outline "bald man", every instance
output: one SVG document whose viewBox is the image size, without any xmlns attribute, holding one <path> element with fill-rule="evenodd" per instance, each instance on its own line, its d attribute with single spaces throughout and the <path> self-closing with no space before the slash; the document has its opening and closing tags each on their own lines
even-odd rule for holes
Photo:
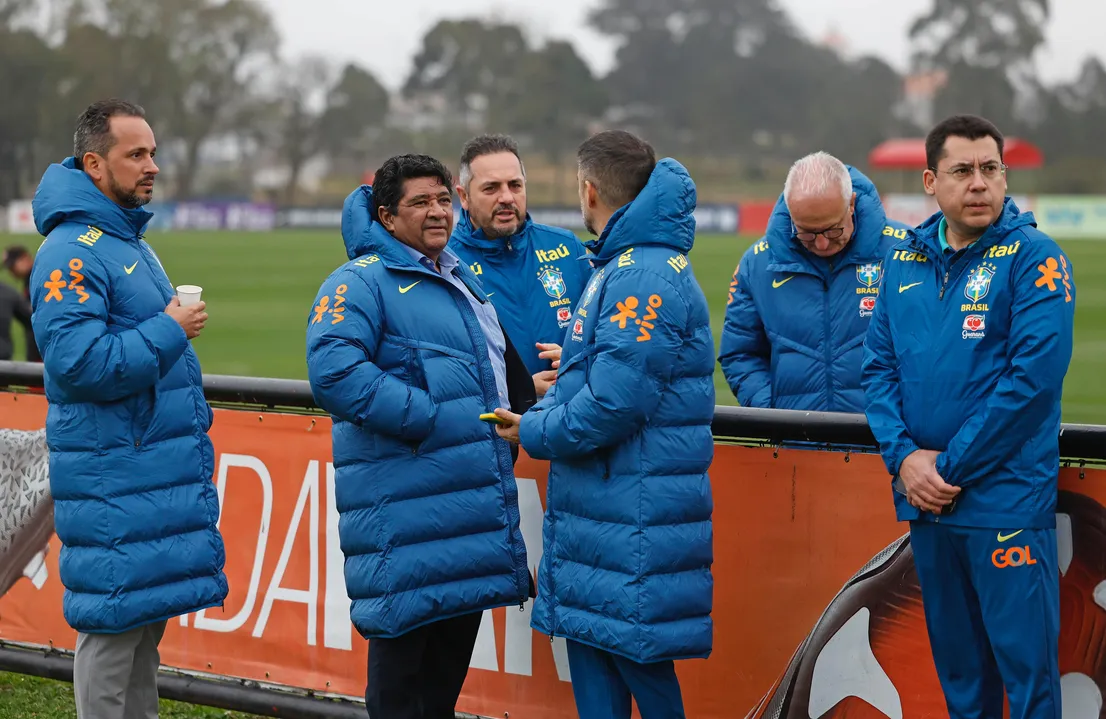
<svg viewBox="0 0 1106 719">
<path fill-rule="evenodd" d="M 882 263 L 892 245 L 906 237 L 907 225 L 887 220 L 877 189 L 867 177 L 829 154 L 819 152 L 799 159 L 791 168 L 764 237 L 745 252 L 731 281 L 719 359 L 728 383 L 741 406 L 788 409 L 861 413 L 865 405 L 861 379 L 863 341 L 878 298 L 883 271 Z"/>
</svg>

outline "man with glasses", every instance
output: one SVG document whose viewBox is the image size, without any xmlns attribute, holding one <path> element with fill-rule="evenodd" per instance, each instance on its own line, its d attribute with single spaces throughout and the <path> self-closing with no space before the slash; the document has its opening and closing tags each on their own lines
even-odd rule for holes
<svg viewBox="0 0 1106 719">
<path fill-rule="evenodd" d="M 863 338 L 879 296 L 884 259 L 890 246 L 907 236 L 907 226 L 887 219 L 876 187 L 863 174 L 822 151 L 799 159 L 791 168 L 764 237 L 745 252 L 731 282 L 719 358 L 726 380 L 741 406 L 862 413 L 864 404 L 860 380 Z"/>
<path fill-rule="evenodd" d="M 937 125 L 926 139 L 925 192 L 936 198 L 940 211 L 894 247 L 885 270 L 885 295 L 877 305 L 865 343 L 863 378 L 869 423 L 893 480 L 897 519 L 910 522 L 910 536 L 933 656 L 951 718 L 1003 716 L 1005 690 L 1012 719 L 1061 716 L 1058 661 L 1059 589 L 1056 513 L 1062 387 L 1072 353 L 1075 289 L 1071 262 L 1052 239 L 1037 230 L 1032 213 L 1022 212 L 1006 194 L 1003 135 L 989 121 L 973 116 L 954 116 Z"/>
</svg>

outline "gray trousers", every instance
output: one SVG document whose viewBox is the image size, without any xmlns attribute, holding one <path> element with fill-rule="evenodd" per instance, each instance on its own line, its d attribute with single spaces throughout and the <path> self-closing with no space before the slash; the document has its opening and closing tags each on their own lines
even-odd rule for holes
<svg viewBox="0 0 1106 719">
<path fill-rule="evenodd" d="M 157 675 L 160 664 L 158 645 L 165 631 L 167 622 L 162 621 L 143 626 L 121 634 L 78 634 L 74 662 L 74 691 L 78 719 L 158 719 Z"/>
</svg>

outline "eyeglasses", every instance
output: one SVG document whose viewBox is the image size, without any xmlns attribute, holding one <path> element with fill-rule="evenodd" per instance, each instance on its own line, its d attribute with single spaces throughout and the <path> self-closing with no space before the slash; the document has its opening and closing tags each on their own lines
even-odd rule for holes
<svg viewBox="0 0 1106 719">
<path fill-rule="evenodd" d="M 974 165 L 961 164 L 953 167 L 947 170 L 939 170 L 935 168 L 929 168 L 934 172 L 940 172 L 948 175 L 957 181 L 964 181 L 974 176 L 976 169 Z M 1002 163 L 994 162 L 988 162 L 979 166 L 980 173 L 984 179 L 991 180 L 995 179 L 1005 174 L 1008 166 Z"/>
<path fill-rule="evenodd" d="M 809 244 L 814 243 L 819 235 L 830 241 L 836 240 L 841 238 L 845 231 L 844 227 L 838 226 L 818 232 L 794 232 L 794 238 L 804 244 Z M 793 224 L 793 231 L 795 230 Z"/>
<path fill-rule="evenodd" d="M 844 234 L 846 229 L 844 225 L 848 218 L 851 206 L 845 216 L 839 220 L 837 226 L 831 227 L 824 230 L 815 232 L 805 231 L 800 232 L 792 220 L 792 232 L 793 238 L 797 240 L 805 246 L 813 245 L 819 235 L 830 241 L 839 240 Z"/>
</svg>

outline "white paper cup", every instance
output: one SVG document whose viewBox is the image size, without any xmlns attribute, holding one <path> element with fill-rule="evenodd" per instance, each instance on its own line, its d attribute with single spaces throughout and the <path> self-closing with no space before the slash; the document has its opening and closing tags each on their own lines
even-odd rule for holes
<svg viewBox="0 0 1106 719">
<path fill-rule="evenodd" d="M 176 287 L 177 294 L 181 306 L 187 306 L 198 303 L 200 300 L 202 289 L 200 286 L 190 285 L 181 285 Z"/>
</svg>

